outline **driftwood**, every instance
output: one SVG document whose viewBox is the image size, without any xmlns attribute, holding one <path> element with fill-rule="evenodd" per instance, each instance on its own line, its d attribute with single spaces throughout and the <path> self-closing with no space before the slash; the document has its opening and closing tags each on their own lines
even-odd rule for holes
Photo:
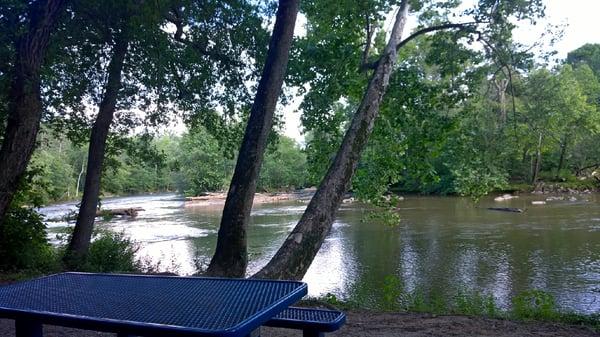
<svg viewBox="0 0 600 337">
<path fill-rule="evenodd" d="M 113 216 L 124 216 L 135 217 L 137 216 L 139 211 L 144 211 L 144 209 L 140 207 L 133 207 L 133 208 L 111 209 L 106 209 L 98 210 L 96 213 L 96 217 Z"/>
<path fill-rule="evenodd" d="M 140 207 L 131 207 L 133 208 L 111 209 L 105 209 L 97 210 L 96 217 L 126 216 L 132 217 L 136 217 L 139 211 L 144 211 L 144 209 Z M 49 218 L 45 221 L 52 222 L 58 222 L 65 221 L 67 222 L 76 220 L 78 215 L 78 211 L 72 211 L 67 214 L 63 216 L 55 218 Z"/>
<path fill-rule="evenodd" d="M 496 211 L 510 212 L 519 213 L 523 213 L 524 211 L 524 210 L 519 208 L 503 207 L 489 207 L 486 209 Z"/>
</svg>

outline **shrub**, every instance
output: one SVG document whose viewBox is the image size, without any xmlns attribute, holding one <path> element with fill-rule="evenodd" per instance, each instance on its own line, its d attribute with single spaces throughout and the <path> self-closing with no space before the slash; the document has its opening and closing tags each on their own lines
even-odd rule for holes
<svg viewBox="0 0 600 337">
<path fill-rule="evenodd" d="M 496 317 L 500 315 L 500 309 L 498 308 L 492 295 L 484 295 L 476 292 L 471 294 L 465 293 L 460 293 L 456 296 L 454 312 L 458 314 L 475 316 L 477 315 L 481 315 L 489 317 Z"/>
<path fill-rule="evenodd" d="M 7 212 L 0 230 L 0 270 L 6 271 L 27 270 L 49 271 L 57 268 L 56 255 L 47 239 L 45 231 L 46 227 L 42 220 L 41 216 L 31 208 L 13 207 Z"/>
<path fill-rule="evenodd" d="M 90 245 L 89 251 L 86 260 L 81 269 L 91 272 L 140 272 L 142 268 L 142 263 L 136 258 L 136 254 L 140 247 L 123 233 L 119 233 L 108 231 L 99 231 Z"/>
<path fill-rule="evenodd" d="M 518 319 L 549 320 L 554 320 L 560 315 L 556 309 L 554 297 L 550 294 L 546 292 L 538 290 L 529 290 L 519 294 L 513 298 L 512 303 L 513 316 Z"/>
</svg>

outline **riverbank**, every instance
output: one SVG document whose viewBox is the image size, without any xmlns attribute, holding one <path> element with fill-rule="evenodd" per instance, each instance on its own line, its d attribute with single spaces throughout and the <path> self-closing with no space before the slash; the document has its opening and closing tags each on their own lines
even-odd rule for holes
<svg viewBox="0 0 600 337">
<path fill-rule="evenodd" d="M 311 188 L 307 189 L 304 189 L 292 192 L 285 192 L 263 193 L 259 192 L 255 194 L 253 203 L 254 205 L 265 204 L 271 204 L 290 201 L 309 200 L 317 189 Z M 222 207 L 225 203 L 227 196 L 227 192 L 209 192 L 200 196 L 190 197 L 186 197 L 184 207 Z"/>
<path fill-rule="evenodd" d="M 385 313 L 358 311 L 348 311 L 347 316 L 347 322 L 339 331 L 325 335 L 333 337 L 338 336 L 357 337 L 361 336 L 380 337 L 400 336 L 405 337 L 440 337 L 444 336 L 497 337 L 599 337 L 600 333 L 584 327 L 542 322 L 518 322 L 506 320 L 464 316 L 420 314 L 416 313 Z M 50 326 L 44 326 L 46 336 L 59 337 L 113 337 L 113 334 Z M 261 337 L 291 337 L 302 336 L 301 332 L 294 330 L 274 328 L 262 328 Z M 12 320 L 0 319 L 0 336 L 14 336 L 14 324 Z"/>
</svg>

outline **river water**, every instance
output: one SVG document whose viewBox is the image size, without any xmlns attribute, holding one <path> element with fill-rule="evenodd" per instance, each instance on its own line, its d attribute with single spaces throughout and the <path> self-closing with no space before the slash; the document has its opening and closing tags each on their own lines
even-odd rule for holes
<svg viewBox="0 0 600 337">
<path fill-rule="evenodd" d="M 453 296 L 458 292 L 475 291 L 494 296 L 499 306 L 508 307 L 512 297 L 524 290 L 537 289 L 551 292 L 560 307 L 584 313 L 600 313 L 600 195 L 583 195 L 574 200 L 548 201 L 546 205 L 531 205 L 532 200 L 544 200 L 546 196 L 527 196 L 500 203 L 488 198 L 476 204 L 465 198 L 408 196 L 400 205 L 401 223 L 392 227 L 367 218 L 370 208 L 359 203 L 343 204 L 330 233 L 304 279 L 309 284 L 309 295 L 320 296 L 331 293 L 342 299 L 358 301 L 366 307 L 373 307 L 382 299 L 385 280 L 394 276 L 402 290 Z M 125 233 L 140 244 L 139 256 L 165 270 L 174 271 L 183 275 L 196 273 L 197 267 L 208 263 L 214 249 L 221 211 L 219 207 L 185 207 L 182 198 L 176 195 L 152 195 L 104 199 L 103 208 L 141 207 L 145 209 L 134 219 L 113 219 L 107 222 L 97 222 L 99 227 Z M 248 232 L 250 261 L 249 274 L 255 272 L 268 261 L 296 223 L 306 206 L 306 200 L 254 206 Z M 74 202 L 41 208 L 41 212 L 49 218 L 56 218 L 76 208 Z M 61 222 L 48 222 L 49 237 L 58 244 L 56 235 L 72 224 Z M 493 212 L 486 207 L 519 207 L 527 210 L 523 213 Z"/>
</svg>

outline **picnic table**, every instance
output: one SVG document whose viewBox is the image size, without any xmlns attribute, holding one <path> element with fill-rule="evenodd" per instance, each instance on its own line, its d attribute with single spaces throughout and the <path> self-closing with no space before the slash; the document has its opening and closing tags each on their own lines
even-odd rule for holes
<svg viewBox="0 0 600 337">
<path fill-rule="evenodd" d="M 117 333 L 121 336 L 216 336 L 237 337 L 258 335 L 258 328 L 307 294 L 307 286 L 304 282 L 264 280 L 132 275 L 76 273 L 62 273 L 6 286 L 0 287 L 0 318 L 15 319 L 17 337 L 42 337 L 42 324 L 46 324 Z"/>
</svg>

